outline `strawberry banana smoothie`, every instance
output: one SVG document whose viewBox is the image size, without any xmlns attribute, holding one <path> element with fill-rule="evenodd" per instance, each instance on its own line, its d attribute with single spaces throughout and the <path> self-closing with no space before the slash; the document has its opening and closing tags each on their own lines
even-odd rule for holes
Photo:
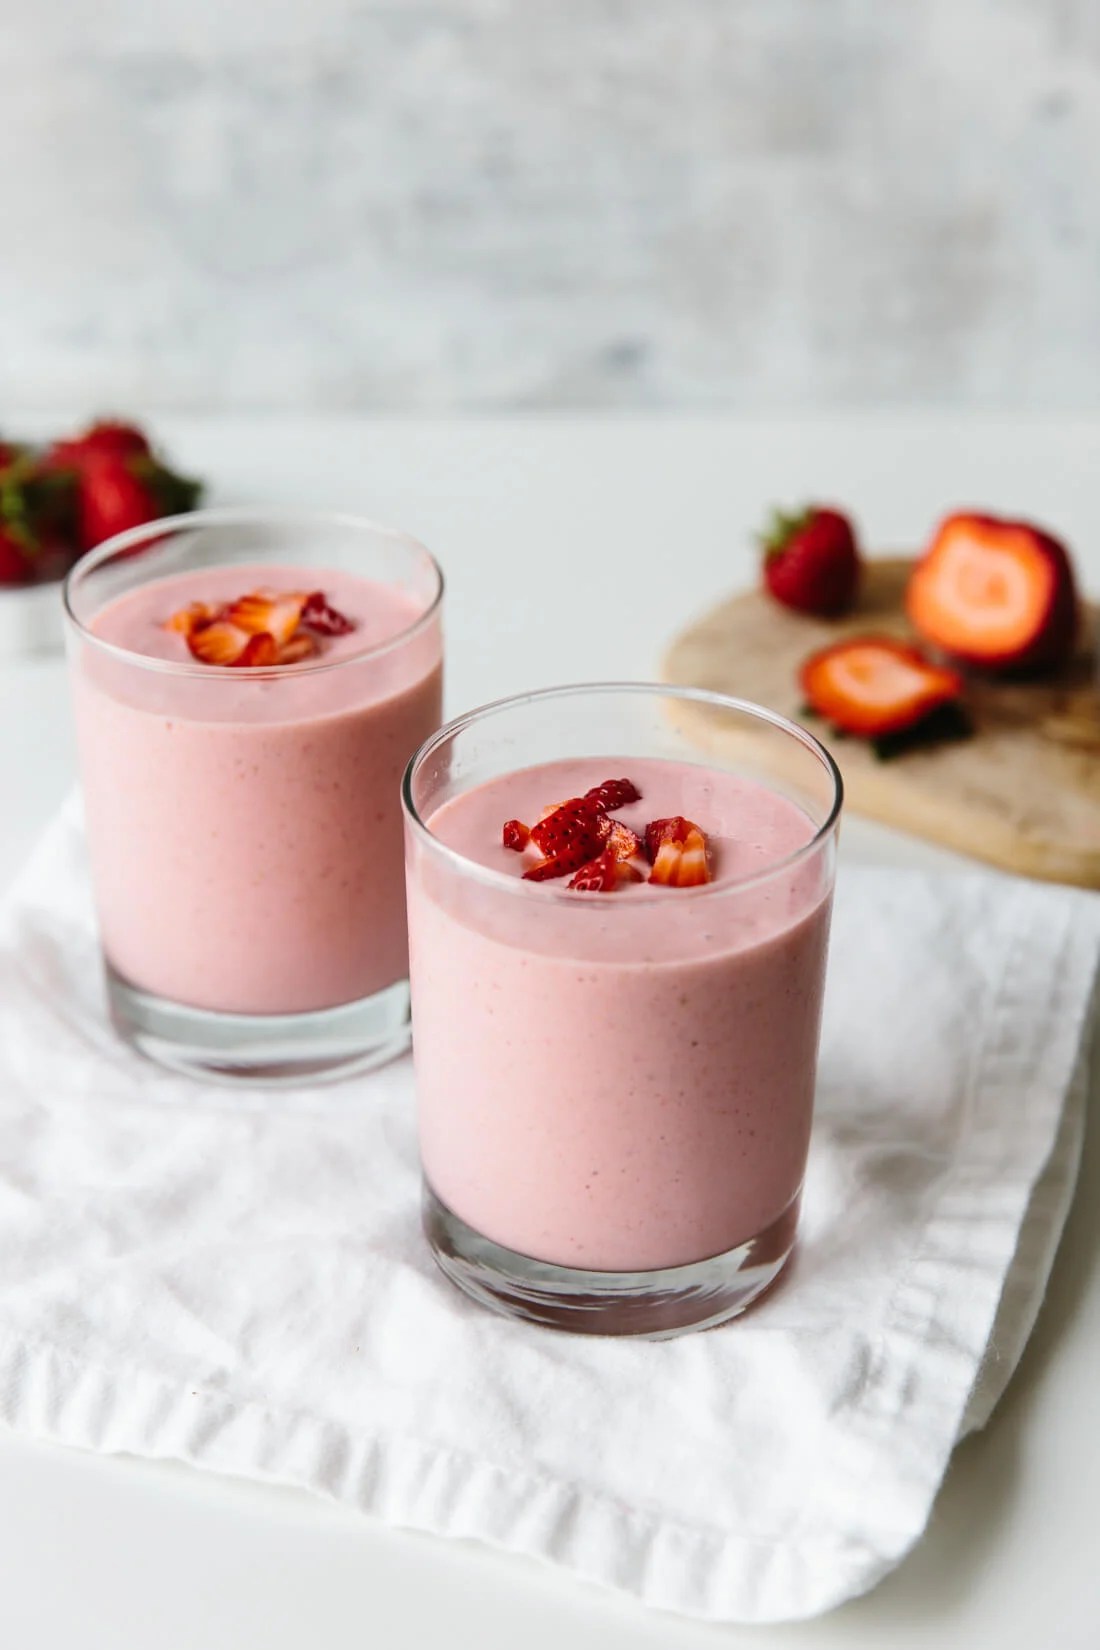
<svg viewBox="0 0 1100 1650">
<path fill-rule="evenodd" d="M 756 1238 L 781 1265 L 793 1240 L 810 1132 L 831 895 L 831 857 L 810 848 L 817 827 L 798 804 L 758 781 L 685 761 L 615 756 L 549 763 L 489 779 L 422 816 L 428 835 L 409 829 L 409 907 L 420 1144 L 427 1186 L 446 1212 L 504 1249 L 561 1267 L 623 1274 L 682 1267 L 730 1252 Z M 579 800 L 540 820 L 562 798 Z"/>
<path fill-rule="evenodd" d="M 427 604 L 403 588 L 339 570 L 260 563 L 201 567 L 135 585 L 82 619 L 85 641 L 74 659 L 74 692 L 91 864 L 105 954 L 113 974 L 131 987 L 188 1008 L 251 1016 L 296 1015 L 368 998 L 407 976 L 406 925 L 401 873 L 400 774 L 409 754 L 441 720 L 441 642 L 437 616 L 420 625 Z"/>
</svg>

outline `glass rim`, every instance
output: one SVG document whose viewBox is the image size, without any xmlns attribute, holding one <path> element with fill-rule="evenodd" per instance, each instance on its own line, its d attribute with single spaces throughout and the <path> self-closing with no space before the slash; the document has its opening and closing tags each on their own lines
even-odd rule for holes
<svg viewBox="0 0 1100 1650">
<path fill-rule="evenodd" d="M 714 898 L 756 886 L 812 857 L 836 831 L 844 799 L 844 782 L 837 763 L 824 744 L 799 723 L 756 702 L 703 689 L 661 683 L 618 680 L 557 685 L 498 698 L 452 719 L 423 742 L 406 765 L 401 785 L 403 813 L 417 837 L 463 875 L 508 892 L 541 900 L 567 901 L 571 909 L 607 910 L 606 900 L 574 900 L 572 892 L 551 882 L 530 883 L 479 863 L 443 842 L 422 818 L 413 801 L 412 786 L 415 773 L 440 745 L 479 720 L 527 705 L 569 697 L 612 694 L 658 696 L 735 712 L 768 725 L 793 739 L 819 762 L 832 784 L 832 801 L 825 819 L 804 844 L 765 867 L 728 881 L 708 883 L 676 890 L 679 899 Z"/>
<path fill-rule="evenodd" d="M 65 621 L 71 632 L 106 655 L 131 666 L 171 676 L 205 680 L 228 679 L 240 681 L 243 673 L 239 667 L 206 664 L 198 660 L 162 660 L 100 638 L 75 614 L 72 597 L 82 580 L 115 556 L 138 545 L 151 536 L 169 535 L 186 528 L 199 529 L 222 526 L 318 524 L 370 532 L 398 542 L 422 555 L 433 574 L 435 590 L 427 607 L 408 625 L 383 641 L 337 659 L 321 657 L 288 665 L 250 666 L 247 671 L 248 681 L 293 678 L 338 670 L 378 658 L 411 640 L 431 623 L 440 610 L 446 585 L 442 569 L 432 552 L 419 540 L 404 531 L 349 512 L 273 507 L 232 506 L 201 509 L 160 518 L 122 531 L 86 552 L 70 569 L 63 580 L 62 599 Z"/>
</svg>

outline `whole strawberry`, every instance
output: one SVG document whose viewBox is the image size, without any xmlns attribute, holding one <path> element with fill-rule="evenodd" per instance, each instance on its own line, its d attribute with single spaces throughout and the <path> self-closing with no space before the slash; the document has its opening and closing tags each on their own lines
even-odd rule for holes
<svg viewBox="0 0 1100 1650">
<path fill-rule="evenodd" d="M 9 525 L 0 525 L 0 587 L 22 584 L 30 580 L 33 573 L 31 550 L 24 534 Z"/>
<path fill-rule="evenodd" d="M 149 456 L 152 450 L 145 433 L 133 425 L 115 419 L 100 419 L 76 436 L 64 438 L 54 443 L 44 456 L 43 466 L 48 469 L 81 472 L 91 460 L 104 456 L 135 457 Z"/>
<path fill-rule="evenodd" d="M 851 523 L 843 513 L 827 507 L 809 506 L 799 513 L 788 515 L 776 509 L 761 542 L 765 552 L 764 581 L 771 594 L 784 605 L 802 612 L 823 617 L 836 617 L 850 610 L 856 598 L 862 562 Z"/>
<path fill-rule="evenodd" d="M 146 524 L 163 516 L 184 512 L 194 507 L 201 491 L 200 484 L 170 471 L 150 456 L 103 452 L 86 459 L 78 474 L 77 533 L 81 550 L 87 550 L 120 532 Z"/>
</svg>

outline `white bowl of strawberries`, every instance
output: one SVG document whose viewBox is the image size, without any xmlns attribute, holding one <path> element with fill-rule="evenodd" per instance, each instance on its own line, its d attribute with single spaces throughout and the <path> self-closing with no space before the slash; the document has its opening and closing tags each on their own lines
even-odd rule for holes
<svg viewBox="0 0 1100 1650">
<path fill-rule="evenodd" d="M 84 552 L 122 530 L 196 507 L 202 484 L 171 470 L 144 432 L 132 423 L 103 419 L 77 434 L 43 446 L 0 438 L 0 660 L 58 651 L 63 642 L 61 580 Z"/>
</svg>

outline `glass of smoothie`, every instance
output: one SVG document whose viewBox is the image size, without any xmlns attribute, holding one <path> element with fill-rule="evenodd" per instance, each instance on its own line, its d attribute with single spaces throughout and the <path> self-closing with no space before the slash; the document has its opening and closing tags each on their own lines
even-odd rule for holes
<svg viewBox="0 0 1100 1650">
<path fill-rule="evenodd" d="M 574 1331 L 659 1337 L 720 1322 L 739 1313 L 778 1276 L 793 1248 L 807 1160 L 842 786 L 832 757 L 806 730 L 758 706 L 702 692 L 661 686 L 608 684 L 558 688 L 498 702 L 451 723 L 423 744 L 404 776 L 414 1047 L 425 1232 L 439 1266 L 470 1296 L 509 1315 Z"/>
<path fill-rule="evenodd" d="M 409 1005 L 400 780 L 410 754 L 441 720 L 441 573 L 427 549 L 400 532 L 340 515 L 207 511 L 156 522 L 117 536 L 83 558 L 65 583 L 67 631 L 89 854 L 112 1016 L 123 1037 L 164 1064 L 207 1078 L 275 1084 L 332 1078 L 379 1063 L 408 1045 Z"/>
</svg>

